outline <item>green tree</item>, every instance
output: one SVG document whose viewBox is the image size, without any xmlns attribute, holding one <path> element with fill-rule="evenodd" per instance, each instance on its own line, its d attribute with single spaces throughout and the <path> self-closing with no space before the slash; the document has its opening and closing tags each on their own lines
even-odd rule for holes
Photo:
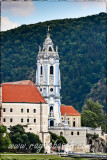
<svg viewBox="0 0 107 160">
<path fill-rule="evenodd" d="M 98 127 L 97 122 L 98 116 L 94 113 L 93 112 L 88 110 L 84 110 L 81 115 L 81 119 L 82 125 L 83 126 L 89 127 L 96 128 Z"/>
<path fill-rule="evenodd" d="M 8 148 L 11 143 L 11 141 L 8 134 L 6 126 L 4 126 L 0 125 L 0 152 L 8 151 Z"/>
<path fill-rule="evenodd" d="M 67 144 L 67 141 L 65 137 L 63 136 L 59 136 L 58 139 L 57 144 L 62 144 L 60 145 L 64 144 Z"/>
<path fill-rule="evenodd" d="M 107 133 L 107 112 L 105 115 L 104 113 L 104 118 L 101 125 L 102 129 L 103 132 Z"/>
<path fill-rule="evenodd" d="M 28 132 L 27 134 L 30 144 L 30 149 L 32 149 L 32 152 L 35 152 L 33 153 L 37 152 L 44 153 L 44 147 L 42 143 L 39 138 L 39 136 L 34 134 L 35 133 Z"/>
<path fill-rule="evenodd" d="M 97 119 L 97 125 L 100 126 L 101 125 L 103 120 L 104 120 L 103 107 L 101 104 L 99 104 L 98 100 L 97 102 L 93 102 L 90 98 L 88 101 L 87 99 L 87 104 L 85 108 L 83 109 L 88 110 L 96 114 L 98 118 Z"/>
<path fill-rule="evenodd" d="M 67 141 L 65 137 L 63 136 L 58 136 L 57 134 L 50 132 L 51 137 L 50 137 L 52 145 L 55 145 L 56 142 L 57 146 L 59 144 L 63 145 L 61 144 L 67 144 Z"/>
<path fill-rule="evenodd" d="M 23 134 L 25 131 L 22 125 L 18 124 L 19 125 L 12 126 L 11 125 L 9 129 L 10 131 L 10 135 L 15 134 L 19 132 L 21 134 Z"/>
<path fill-rule="evenodd" d="M 38 136 L 33 133 L 29 132 L 25 132 L 24 128 L 22 127 L 24 126 L 17 124 L 19 125 L 12 126 L 8 129 L 10 129 L 10 135 L 9 133 L 10 137 L 10 138 L 12 142 L 12 144 L 13 144 L 18 146 L 17 151 L 23 152 L 24 151 L 30 151 L 36 153 L 34 152 L 38 152 L 43 153 L 44 151 L 44 147 Z M 22 149 L 21 146 L 24 145 L 26 146 Z"/>
<path fill-rule="evenodd" d="M 101 127 L 99 126 L 103 127 L 103 132 L 105 127 L 105 123 L 104 125 L 105 121 L 105 116 L 102 109 L 103 107 L 102 105 L 97 102 L 93 102 L 90 98 L 89 100 L 87 100 L 86 106 L 83 107 L 83 110 L 81 114 L 81 118 L 82 126 L 91 127 L 95 128 L 97 127 Z"/>
</svg>

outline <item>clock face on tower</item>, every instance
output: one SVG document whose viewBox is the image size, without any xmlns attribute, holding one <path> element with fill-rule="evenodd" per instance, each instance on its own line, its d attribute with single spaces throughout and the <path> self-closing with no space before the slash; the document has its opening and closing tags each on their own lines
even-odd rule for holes
<svg viewBox="0 0 107 160">
<path fill-rule="evenodd" d="M 50 58 L 49 61 L 52 65 L 54 62 L 54 58 Z"/>
</svg>

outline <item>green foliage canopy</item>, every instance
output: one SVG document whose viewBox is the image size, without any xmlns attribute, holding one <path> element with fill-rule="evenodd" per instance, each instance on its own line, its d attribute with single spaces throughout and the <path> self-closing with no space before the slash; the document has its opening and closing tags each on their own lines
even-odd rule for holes
<svg viewBox="0 0 107 160">
<path fill-rule="evenodd" d="M 97 102 L 93 102 L 90 98 L 88 101 L 87 99 L 87 103 L 86 106 L 83 107 L 83 110 L 81 116 L 82 126 L 90 127 L 95 128 L 100 127 L 100 125 L 105 133 L 106 131 L 106 126 L 105 128 L 106 122 L 105 124 L 106 114 L 102 112 L 104 111 L 102 110 L 103 106 Z"/>
<path fill-rule="evenodd" d="M 60 145 L 65 144 L 67 144 L 67 141 L 65 137 L 63 136 L 59 136 L 54 133 L 50 132 L 50 134 L 51 138 L 50 136 L 51 140 L 50 138 L 52 145 L 57 145 L 55 144 L 59 145 L 60 143 Z"/>
<path fill-rule="evenodd" d="M 13 146 L 19 145 L 17 149 L 17 151 L 22 152 L 24 152 L 29 151 L 34 153 L 37 152 L 43 153 L 44 152 L 44 148 L 43 145 L 38 136 L 33 133 L 29 132 L 25 132 L 24 128 L 22 127 L 24 126 L 17 124 L 19 125 L 11 126 L 10 129 L 10 133 L 9 135 L 13 145 L 15 145 Z M 22 149 L 21 146 L 24 145 L 26 146 Z"/>
<path fill-rule="evenodd" d="M 81 115 L 82 126 L 90 127 L 95 128 L 97 128 L 98 127 L 97 122 L 98 118 L 96 114 L 91 111 L 87 110 L 84 110 Z"/>
<path fill-rule="evenodd" d="M 0 152 L 4 152 L 8 150 L 8 148 L 11 143 L 11 141 L 7 132 L 7 130 L 6 126 L 4 126 L 0 125 Z"/>
</svg>

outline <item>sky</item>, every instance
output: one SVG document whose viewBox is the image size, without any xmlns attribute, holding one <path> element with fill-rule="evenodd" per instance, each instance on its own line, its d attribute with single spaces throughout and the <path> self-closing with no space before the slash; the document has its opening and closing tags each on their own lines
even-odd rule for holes
<svg viewBox="0 0 107 160">
<path fill-rule="evenodd" d="M 69 18 L 73 18 L 84 17 L 89 15 L 98 14 L 101 12 L 106 12 L 106 8 L 107 0 L 34 0 L 36 1 L 28 0 L 27 1 L 21 0 L 14 1 L 10 0 L 4 0 L 6 1 L 1 0 L 1 31 L 4 31 L 9 30 L 15 28 L 24 24 L 34 24 L 40 22 L 48 21 L 51 20 Z"/>
</svg>

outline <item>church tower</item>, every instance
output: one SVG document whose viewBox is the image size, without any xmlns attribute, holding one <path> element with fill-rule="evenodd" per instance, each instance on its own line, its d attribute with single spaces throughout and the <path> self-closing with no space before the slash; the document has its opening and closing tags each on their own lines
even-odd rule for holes
<svg viewBox="0 0 107 160">
<path fill-rule="evenodd" d="M 42 49 L 39 45 L 39 50 L 37 58 L 37 63 L 36 80 L 36 84 L 42 95 L 46 101 L 49 105 L 49 110 L 48 125 L 51 126 L 58 126 L 59 123 L 61 123 L 61 119 L 60 106 L 61 104 L 60 99 L 60 95 L 61 83 L 60 76 L 59 61 L 58 48 L 56 45 L 56 50 L 54 50 L 53 43 L 50 37 L 50 34 L 48 33 L 46 38 L 43 44 L 43 48 Z"/>
</svg>

